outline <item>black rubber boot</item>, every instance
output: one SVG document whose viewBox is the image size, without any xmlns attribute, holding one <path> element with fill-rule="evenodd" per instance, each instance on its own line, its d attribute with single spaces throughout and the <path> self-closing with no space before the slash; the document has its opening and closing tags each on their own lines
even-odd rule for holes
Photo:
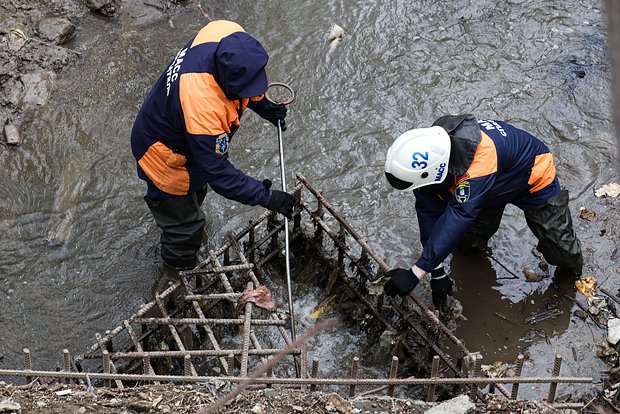
<svg viewBox="0 0 620 414">
<path fill-rule="evenodd" d="M 569 197 L 568 191 L 564 189 L 557 195 L 550 199 L 544 204 L 525 213 L 527 224 L 539 241 L 537 248 L 548 262 L 559 267 L 558 273 L 572 277 L 578 277 L 582 274 L 583 260 L 580 242 L 573 228 L 572 219 L 568 204 Z"/>
<path fill-rule="evenodd" d="M 197 253 L 202 244 L 205 221 L 205 216 L 200 206 L 206 195 L 206 187 L 188 196 L 181 196 L 163 200 L 154 200 L 144 197 L 158 227 L 162 229 L 161 242 L 161 254 L 163 262 L 174 269 L 183 270 L 194 268 L 197 263 Z"/>
</svg>

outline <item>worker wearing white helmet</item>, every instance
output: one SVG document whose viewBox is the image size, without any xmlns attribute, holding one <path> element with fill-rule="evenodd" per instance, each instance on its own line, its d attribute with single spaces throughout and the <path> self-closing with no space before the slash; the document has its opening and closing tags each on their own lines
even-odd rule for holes
<svg viewBox="0 0 620 414">
<path fill-rule="evenodd" d="M 583 264 L 580 242 L 574 232 L 568 202 L 568 191 L 560 187 L 552 155 L 546 145 L 532 135 L 505 122 L 489 120 L 478 120 L 472 115 L 449 115 L 437 119 L 431 127 L 410 130 L 397 138 L 387 152 L 384 174 L 391 186 L 399 191 L 414 191 L 423 252 L 411 269 L 395 268 L 387 273 L 388 280 L 384 287 L 386 294 L 404 296 L 413 290 L 421 279 L 430 273 L 434 305 L 440 308 L 452 292 L 452 281 L 443 268 L 443 262 L 456 246 L 463 250 L 485 251 L 489 239 L 498 229 L 505 206 L 510 203 L 524 211 L 527 224 L 539 241 L 537 248 L 549 263 L 557 266 L 561 271 L 574 277 L 581 275 Z"/>
</svg>

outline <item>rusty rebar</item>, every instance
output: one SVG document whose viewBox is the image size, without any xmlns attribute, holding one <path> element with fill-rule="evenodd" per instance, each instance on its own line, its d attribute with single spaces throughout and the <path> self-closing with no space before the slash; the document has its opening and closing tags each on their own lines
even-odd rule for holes
<svg viewBox="0 0 620 414">
<path fill-rule="evenodd" d="M 105 348 L 102 352 L 102 359 L 103 373 L 106 374 L 110 374 L 110 361 L 109 352 Z M 104 386 L 106 387 L 110 387 L 111 383 L 109 379 L 105 379 L 107 380 L 104 380 Z"/>
<path fill-rule="evenodd" d="M 181 271 L 179 272 L 179 276 L 187 276 L 204 274 L 221 273 L 239 272 L 238 271 L 253 269 L 254 267 L 254 263 L 245 263 L 247 264 L 231 265 L 218 267 L 208 268 L 201 268 L 189 270 Z"/>
<path fill-rule="evenodd" d="M 559 376 L 560 371 L 562 362 L 562 355 L 556 355 L 554 361 L 553 367 L 552 374 L 555 377 Z M 553 403 L 555 399 L 557 388 L 557 382 L 550 382 L 548 394 L 548 402 Z"/>
<path fill-rule="evenodd" d="M 303 335 L 295 340 L 291 345 L 283 349 L 282 352 L 272 357 L 268 363 L 264 364 L 260 367 L 249 377 L 229 393 L 200 413 L 207 414 L 215 411 L 220 407 L 233 399 L 242 392 L 249 385 L 257 380 L 262 375 L 275 365 L 276 363 L 287 355 L 290 347 L 296 347 L 302 344 L 322 330 L 327 329 L 336 325 L 336 321 L 332 320 L 316 324 Z M 267 380 L 271 381 L 278 380 L 275 378 L 262 378 L 261 381 Z M 309 378 L 295 378 L 300 381 L 309 381 Z"/>
<path fill-rule="evenodd" d="M 25 371 L 31 371 L 31 361 L 30 350 L 27 348 L 23 348 L 24 368 Z M 26 382 L 28 383 L 32 382 L 32 377 L 28 376 L 26 376 Z"/>
<path fill-rule="evenodd" d="M 515 375 L 516 377 L 520 377 L 521 376 L 524 363 L 524 355 L 520 354 L 519 354 L 517 358 L 515 371 Z M 512 386 L 511 394 L 510 399 L 515 400 L 517 399 L 519 384 L 515 382 Z"/>
<path fill-rule="evenodd" d="M 431 371 L 431 378 L 437 378 L 439 374 L 439 370 L 440 358 L 437 354 L 433 358 L 432 362 Z M 434 402 L 435 398 L 435 394 L 436 386 L 435 384 L 431 384 L 428 389 L 427 397 L 426 401 L 430 402 Z"/>
<path fill-rule="evenodd" d="M 342 216 L 337 213 L 333 207 L 313 185 L 299 172 L 297 177 L 315 197 L 326 208 L 351 236 L 375 261 L 384 272 L 391 270 L 384 261 L 356 231 L 344 220 Z M 459 348 L 469 353 L 464 345 L 428 308 L 425 304 L 418 299 L 412 292 L 409 296 L 420 309 L 425 316 L 431 321 Z"/>
<path fill-rule="evenodd" d="M 235 362 L 235 355 L 233 352 L 229 352 L 227 355 L 227 370 L 230 376 L 234 372 Z"/>
<path fill-rule="evenodd" d="M 352 361 L 351 374 L 351 378 L 353 379 L 357 379 L 357 376 L 359 368 L 359 357 L 354 357 Z M 352 398 L 355 394 L 355 383 L 352 383 L 349 388 L 349 398 Z"/>
<path fill-rule="evenodd" d="M 366 386 L 389 385 L 401 386 L 406 385 L 454 384 L 463 385 L 473 384 L 486 385 L 494 383 L 505 384 L 517 383 L 548 384 L 553 382 L 559 384 L 593 384 L 593 377 L 535 377 L 501 378 L 475 377 L 463 378 L 446 377 L 434 378 L 359 378 L 355 379 L 347 378 L 280 378 L 256 377 L 252 376 L 248 377 L 220 376 L 186 376 L 164 375 L 148 375 L 136 374 L 72 372 L 30 370 L 32 371 L 0 369 L 0 376 L 13 377 L 21 377 L 34 376 L 44 378 L 68 378 L 85 380 L 87 375 L 90 379 L 106 380 L 104 379 L 130 381 L 164 381 L 180 383 L 196 383 L 214 381 L 225 381 L 235 383 L 241 383 L 249 381 L 277 385 L 293 385 L 298 387 L 303 384 L 320 386 L 331 385 L 345 386 L 352 384 Z M 268 361 L 275 364 L 272 360 L 277 356 Z M 259 374 L 265 373 L 266 369 Z M 282 350 L 288 352 L 286 348 Z"/>
<path fill-rule="evenodd" d="M 482 355 L 478 354 L 475 354 L 474 363 L 473 375 L 474 377 L 478 377 L 480 376 L 482 360 Z M 478 389 L 478 384 L 473 384 L 471 390 L 470 397 L 473 401 L 477 397 Z"/>
<path fill-rule="evenodd" d="M 136 318 L 133 322 L 137 323 L 161 325 L 186 325 L 190 324 L 197 325 L 243 325 L 247 322 L 245 317 L 226 319 L 194 318 L 168 318 L 164 317 L 162 318 Z M 285 326 L 287 321 L 270 319 L 252 319 L 252 325 L 271 326 Z"/>
<path fill-rule="evenodd" d="M 398 369 L 399 359 L 397 356 L 393 355 L 391 360 L 389 378 L 393 379 L 397 377 Z M 393 396 L 395 387 L 391 384 L 388 388 L 388 393 L 387 391 L 388 396 L 392 397 Z"/>
<path fill-rule="evenodd" d="M 250 340 L 250 332 L 252 320 L 251 318 L 252 308 L 252 302 L 248 301 L 245 305 L 245 318 L 243 328 L 243 336 L 241 360 L 241 376 L 247 376 L 248 362 L 248 355 Z M 253 283 L 249 281 L 246 286 L 246 290 L 251 291 L 253 288 Z"/>
<path fill-rule="evenodd" d="M 192 372 L 191 368 L 192 366 L 191 359 L 191 355 L 187 354 L 184 357 L 184 376 L 192 376 Z"/>
<path fill-rule="evenodd" d="M 186 351 L 185 347 L 176 328 L 175 324 L 169 323 L 166 324 L 172 336 L 176 346 L 178 350 L 182 351 Z M 155 300 L 159 308 L 159 310 L 165 320 L 170 320 L 165 304 L 164 304 L 162 296 L 156 293 Z M 193 375 L 198 375 L 195 369 L 192 364 L 191 369 Z"/>
<path fill-rule="evenodd" d="M 314 379 L 318 378 L 319 361 L 317 357 L 313 357 L 312 364 L 311 373 L 310 378 Z M 316 389 L 316 384 L 312 384 L 310 388 L 310 391 L 315 391 Z"/>
<path fill-rule="evenodd" d="M 70 358 L 70 354 L 68 349 L 64 349 L 62 350 L 63 354 L 63 363 L 64 371 L 66 372 L 70 372 L 71 370 Z M 70 384 L 70 379 L 66 379 L 66 384 Z"/>
<path fill-rule="evenodd" d="M 220 350 L 220 346 L 210 326 L 208 325 L 198 325 L 202 329 L 206 335 L 212 346 L 216 351 Z M 206 319 L 201 307 L 197 300 L 191 300 L 192 307 L 200 319 Z M 223 355 L 218 358 L 221 367 L 225 373 L 230 375 L 227 362 Z M 191 292 L 190 288 L 189 283 L 186 277 L 182 277 L 182 282 L 186 292 Z M 185 297 L 187 301 L 187 297 L 191 295 L 186 295 Z"/>
</svg>

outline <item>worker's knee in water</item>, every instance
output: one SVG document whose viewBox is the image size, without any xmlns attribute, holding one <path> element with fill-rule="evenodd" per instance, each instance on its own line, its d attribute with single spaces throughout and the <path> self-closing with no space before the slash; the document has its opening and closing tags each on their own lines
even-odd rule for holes
<svg viewBox="0 0 620 414">
<path fill-rule="evenodd" d="M 162 200 L 152 200 L 144 197 L 150 209 L 158 227 L 162 230 L 161 241 L 161 255 L 164 263 L 175 269 L 191 269 L 197 264 L 197 253 L 202 244 L 204 234 L 205 218 L 200 206 L 199 200 L 204 198 L 206 191 L 198 194 Z"/>
</svg>

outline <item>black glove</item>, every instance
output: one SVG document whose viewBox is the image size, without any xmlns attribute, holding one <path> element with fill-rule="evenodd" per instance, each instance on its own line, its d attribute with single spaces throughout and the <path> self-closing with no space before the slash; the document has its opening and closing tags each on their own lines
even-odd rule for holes
<svg viewBox="0 0 620 414">
<path fill-rule="evenodd" d="M 418 278 L 411 269 L 396 268 L 387 272 L 386 275 L 389 279 L 384 286 L 384 293 L 392 297 L 397 295 L 402 296 L 406 296 L 416 287 L 419 282 Z"/>
<path fill-rule="evenodd" d="M 447 303 L 447 294 L 452 296 L 453 292 L 453 283 L 450 275 L 446 273 L 444 268 L 442 267 L 437 269 L 436 269 L 431 272 L 431 281 L 432 297 L 433 303 L 436 309 L 440 309 L 444 307 Z"/>
<path fill-rule="evenodd" d="M 286 131 L 286 127 L 285 118 L 287 113 L 287 109 L 285 105 L 281 104 L 275 104 L 271 102 L 264 97 L 261 101 L 250 101 L 248 105 L 250 108 L 260 116 L 265 119 L 272 123 L 274 126 L 278 126 L 278 122 L 279 120 L 282 131 Z"/>
<path fill-rule="evenodd" d="M 268 209 L 282 214 L 289 219 L 292 219 L 293 208 L 295 201 L 294 197 L 290 194 L 286 192 L 278 190 L 270 190 L 272 183 L 270 180 L 266 179 L 262 181 L 266 192 L 271 192 L 271 197 L 269 201 L 266 206 Z"/>
</svg>

